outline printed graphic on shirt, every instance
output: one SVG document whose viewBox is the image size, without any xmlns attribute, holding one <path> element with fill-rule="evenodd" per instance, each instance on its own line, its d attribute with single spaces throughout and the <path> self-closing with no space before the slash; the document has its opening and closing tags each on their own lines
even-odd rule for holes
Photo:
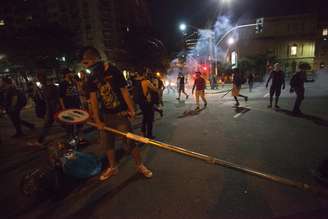
<svg viewBox="0 0 328 219">
<path fill-rule="evenodd" d="M 109 82 L 105 82 L 105 83 L 99 85 L 99 93 L 101 97 L 103 105 L 107 110 L 116 109 L 120 106 L 120 102 L 116 94 L 113 90 Z"/>
</svg>

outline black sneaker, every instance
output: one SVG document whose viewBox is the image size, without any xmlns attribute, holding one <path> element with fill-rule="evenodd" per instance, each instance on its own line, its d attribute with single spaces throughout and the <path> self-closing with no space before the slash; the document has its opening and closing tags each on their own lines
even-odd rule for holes
<svg viewBox="0 0 328 219">
<path fill-rule="evenodd" d="M 248 101 L 248 97 L 245 97 L 245 102 L 247 102 Z"/>
<path fill-rule="evenodd" d="M 277 105 L 275 105 L 275 108 L 279 109 L 281 108 Z"/>
<path fill-rule="evenodd" d="M 189 95 L 186 95 L 186 101 L 189 97 Z"/>
<path fill-rule="evenodd" d="M 204 106 L 205 109 L 207 107 L 207 103 L 205 103 Z"/>
</svg>

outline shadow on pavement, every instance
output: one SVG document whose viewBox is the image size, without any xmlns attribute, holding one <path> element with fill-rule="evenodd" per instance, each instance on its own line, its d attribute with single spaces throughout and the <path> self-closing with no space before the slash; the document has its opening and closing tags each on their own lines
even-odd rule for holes
<svg viewBox="0 0 328 219">
<path fill-rule="evenodd" d="M 236 114 L 241 113 L 246 113 L 250 111 L 250 109 L 245 107 L 236 107 L 235 110 Z"/>
<path fill-rule="evenodd" d="M 315 116 L 306 114 L 302 114 L 298 115 L 299 114 L 295 114 L 291 111 L 286 109 L 278 109 L 275 111 L 282 113 L 283 113 L 289 116 L 296 117 L 311 121 L 315 123 L 316 125 L 328 127 L 328 121 L 322 118 Z"/>
<path fill-rule="evenodd" d="M 178 116 L 178 118 L 183 118 L 191 116 L 195 116 L 199 114 L 201 114 L 199 113 L 206 109 L 206 107 L 204 107 L 198 110 L 194 109 L 195 110 L 188 110 L 184 111 L 182 115 Z"/>
</svg>

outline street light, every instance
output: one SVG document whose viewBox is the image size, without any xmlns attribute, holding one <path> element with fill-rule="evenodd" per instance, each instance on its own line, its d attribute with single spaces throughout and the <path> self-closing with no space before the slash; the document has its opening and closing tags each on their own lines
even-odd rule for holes
<svg viewBox="0 0 328 219">
<path fill-rule="evenodd" d="M 184 23 L 181 23 L 179 27 L 180 30 L 182 31 L 186 31 L 187 27 L 188 26 Z"/>
<path fill-rule="evenodd" d="M 230 45 L 231 45 L 235 43 L 235 42 L 234 38 L 230 37 L 227 42 L 229 46 Z"/>
</svg>

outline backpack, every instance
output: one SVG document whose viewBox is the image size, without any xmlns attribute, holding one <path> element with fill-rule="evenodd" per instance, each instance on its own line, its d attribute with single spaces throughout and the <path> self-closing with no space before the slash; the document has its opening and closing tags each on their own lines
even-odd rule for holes
<svg viewBox="0 0 328 219">
<path fill-rule="evenodd" d="M 136 80 L 134 86 L 134 95 L 133 95 L 135 103 L 139 104 L 140 105 L 141 105 L 147 102 L 146 98 L 143 93 L 142 84 L 142 80 Z"/>
</svg>

